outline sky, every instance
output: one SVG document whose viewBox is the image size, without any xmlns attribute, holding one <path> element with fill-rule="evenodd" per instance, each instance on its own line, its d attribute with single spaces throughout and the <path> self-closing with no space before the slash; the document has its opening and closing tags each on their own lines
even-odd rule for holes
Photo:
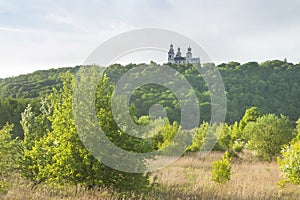
<svg viewBox="0 0 300 200">
<path fill-rule="evenodd" d="M 121 33 L 139 28 L 152 27 L 172 30 L 187 36 L 199 44 L 216 64 L 224 62 L 235 61 L 243 63 L 251 61 L 263 62 L 267 60 L 287 58 L 289 62 L 300 63 L 300 0 L 294 0 L 285 1 L 279 0 L 228 0 L 224 1 L 214 0 L 122 0 L 25 0 L 0 0 L 0 78 L 8 77 L 31 72 L 38 70 L 70 66 L 81 65 L 92 51 L 105 41 Z M 163 58 L 162 52 L 157 57 Z"/>
</svg>

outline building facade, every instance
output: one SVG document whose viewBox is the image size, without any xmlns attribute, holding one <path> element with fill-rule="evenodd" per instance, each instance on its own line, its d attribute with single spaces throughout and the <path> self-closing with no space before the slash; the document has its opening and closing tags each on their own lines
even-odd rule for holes
<svg viewBox="0 0 300 200">
<path fill-rule="evenodd" d="M 172 44 L 171 43 L 170 48 L 168 54 L 168 62 L 178 64 L 186 64 L 184 63 L 196 64 L 200 63 L 200 58 L 198 57 L 194 58 L 193 59 L 191 50 L 192 51 L 191 47 L 190 46 L 187 50 L 186 57 L 183 57 L 181 54 L 180 48 L 178 47 L 176 55 L 175 54 L 174 49 Z"/>
</svg>

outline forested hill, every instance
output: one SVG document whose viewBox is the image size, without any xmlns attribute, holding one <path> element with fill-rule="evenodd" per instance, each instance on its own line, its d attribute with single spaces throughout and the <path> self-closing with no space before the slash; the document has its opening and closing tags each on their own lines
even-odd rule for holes
<svg viewBox="0 0 300 200">
<path fill-rule="evenodd" d="M 278 115 L 283 114 L 289 117 L 291 120 L 296 121 L 300 116 L 300 65 L 278 60 L 274 60 L 261 63 L 254 62 L 250 62 L 243 64 L 236 62 L 232 62 L 221 64 L 217 66 L 222 76 L 225 86 L 227 101 L 227 108 L 226 123 L 232 123 L 241 119 L 246 109 L 254 106 L 259 107 L 262 113 L 273 113 Z M 178 106 L 175 102 L 174 96 L 172 96 L 170 91 L 164 90 L 160 87 L 151 90 L 149 87 L 157 87 L 152 85 L 147 88 L 147 86 L 139 88 L 132 97 L 138 110 L 138 114 L 147 115 L 150 107 L 155 103 L 163 104 L 169 112 L 167 116 L 173 120 L 179 120 L 180 110 Z M 172 64 L 171 66 L 185 76 L 189 82 L 194 88 L 199 99 L 201 115 L 202 120 L 210 121 L 210 94 L 206 87 L 201 74 L 194 68 L 190 65 L 180 65 Z M 128 70 L 137 65 L 130 65 L 125 66 L 118 65 L 112 65 L 106 72 L 113 82 L 116 82 L 120 76 Z M 152 93 L 148 94 L 150 90 Z"/>
<path fill-rule="evenodd" d="M 246 109 L 255 106 L 260 108 L 263 113 L 268 113 L 283 114 L 287 116 L 292 120 L 297 120 L 300 116 L 300 64 L 294 64 L 276 60 L 263 62 L 259 64 L 255 62 L 250 62 L 243 64 L 232 62 L 221 64 L 217 66 L 222 76 L 226 90 L 227 100 L 227 113 L 226 120 L 229 124 L 242 118 Z M 27 103 L 33 100 L 50 93 L 53 87 L 60 88 L 62 83 L 61 75 L 69 70 L 74 75 L 79 68 L 79 66 L 72 68 L 63 68 L 39 71 L 29 74 L 4 79 L 0 79 L 0 129 L 6 121 L 15 123 L 15 126 L 20 127 L 17 123 L 20 121 L 20 114 Z M 136 115 L 139 116 L 148 114 L 149 108 L 154 104 L 158 103 L 164 105 L 166 108 L 168 116 L 171 120 L 180 120 L 180 109 L 173 94 L 168 89 L 153 85 L 148 85 L 137 90 L 132 97 L 132 102 L 136 108 Z M 210 118 L 210 95 L 200 74 L 190 65 L 178 65 L 172 64 L 171 67 L 182 73 L 197 92 L 196 93 L 200 103 L 201 119 L 208 121 Z M 125 72 L 137 66 L 138 65 L 132 64 L 124 66 L 114 64 L 107 69 L 107 75 L 112 82 L 116 82 Z M 155 88 L 149 91 L 149 87 Z"/>
<path fill-rule="evenodd" d="M 248 108 L 252 106 L 257 106 L 265 113 L 283 114 L 290 117 L 294 121 L 300 117 L 300 64 L 295 64 L 288 63 L 281 61 L 275 60 L 273 61 L 269 61 L 259 64 L 255 62 L 251 62 L 241 65 L 238 63 L 231 63 L 219 65 L 218 67 L 222 75 L 227 93 L 227 103 L 228 107 L 227 111 L 228 121 L 232 122 L 242 117 L 243 112 Z"/>
<path fill-rule="evenodd" d="M 72 73 L 76 73 L 80 66 L 74 67 L 69 67 L 54 69 L 44 70 L 40 70 L 29 74 L 13 77 L 2 79 L 0 79 L 0 99 L 11 98 L 34 98 L 42 96 L 51 92 L 53 87 L 58 88 L 62 87 L 61 75 L 68 71 L 68 70 Z"/>
</svg>

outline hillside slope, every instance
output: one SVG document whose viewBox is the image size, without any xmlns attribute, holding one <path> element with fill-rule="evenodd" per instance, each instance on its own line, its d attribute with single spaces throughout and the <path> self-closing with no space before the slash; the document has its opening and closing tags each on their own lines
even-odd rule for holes
<svg viewBox="0 0 300 200">
<path fill-rule="evenodd" d="M 4 99 L 7 98 L 36 98 L 42 96 L 51 92 L 53 87 L 60 88 L 62 84 L 61 75 L 68 71 L 68 70 L 72 73 L 76 73 L 80 66 L 74 67 L 69 67 L 54 69 L 45 70 L 41 70 L 31 73 L 14 77 L 4 78 L 6 79 L 0 79 L 0 98 Z"/>
</svg>

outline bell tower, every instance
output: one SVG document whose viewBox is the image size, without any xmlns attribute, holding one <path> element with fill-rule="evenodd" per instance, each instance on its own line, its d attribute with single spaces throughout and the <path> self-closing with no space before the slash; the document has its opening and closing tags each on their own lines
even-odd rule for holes
<svg viewBox="0 0 300 200">
<path fill-rule="evenodd" d="M 188 47 L 186 55 L 186 59 L 188 63 L 189 62 L 190 63 L 192 59 L 192 54 L 191 49 L 192 51 L 191 47 Z"/>
<path fill-rule="evenodd" d="M 174 57 L 175 53 L 174 52 L 173 46 L 171 43 L 170 48 L 168 52 L 168 62 L 173 63 L 175 63 Z"/>
</svg>

